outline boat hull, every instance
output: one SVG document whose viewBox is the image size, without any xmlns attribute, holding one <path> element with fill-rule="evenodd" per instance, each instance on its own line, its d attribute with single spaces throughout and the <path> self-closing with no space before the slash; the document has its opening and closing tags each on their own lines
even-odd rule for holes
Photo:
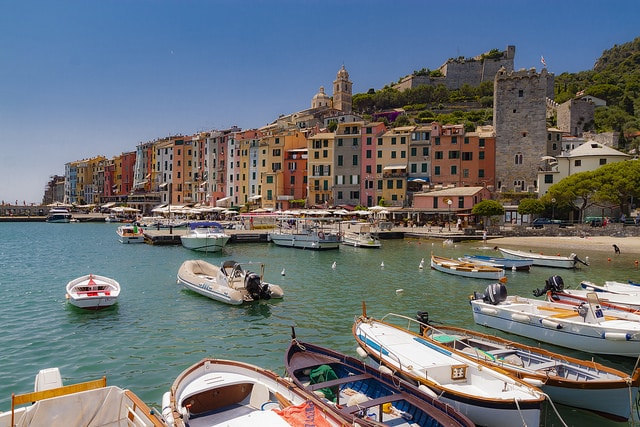
<svg viewBox="0 0 640 427">
<path fill-rule="evenodd" d="M 530 346 L 471 330 L 447 326 L 429 326 L 422 324 L 424 331 L 423 336 L 444 344 L 448 347 L 488 364 L 508 371 L 513 375 L 539 387 L 550 397 L 552 402 L 592 411 L 604 417 L 617 421 L 626 421 L 631 413 L 631 402 L 635 401 L 640 383 L 640 369 L 635 370 L 631 379 L 627 373 L 610 368 L 590 360 L 582 360 L 555 353 L 536 347 Z"/>
<path fill-rule="evenodd" d="M 373 248 L 380 248 L 381 244 L 380 240 L 374 237 L 368 233 L 364 234 L 360 233 L 352 233 L 346 232 L 343 236 L 342 242 L 341 243 L 345 245 L 354 247 Z"/>
<path fill-rule="evenodd" d="M 118 282 L 113 279 L 97 275 L 85 275 L 69 282 L 66 287 L 66 297 L 68 302 L 72 305 L 78 308 L 88 310 L 100 310 L 114 305 L 117 301 L 120 291 L 120 286 Z"/>
<path fill-rule="evenodd" d="M 532 260 L 525 259 L 503 258 L 475 255 L 465 255 L 462 259 L 469 262 L 492 266 L 508 270 L 529 271 L 533 263 Z"/>
<path fill-rule="evenodd" d="M 315 234 L 278 233 L 269 233 L 269 237 L 270 241 L 279 246 L 302 249 L 317 250 L 325 250 L 338 249 L 340 244 L 340 240 L 337 235 L 330 234 L 319 236 Z"/>
<path fill-rule="evenodd" d="M 576 268 L 577 261 L 575 257 L 568 257 L 549 255 L 545 255 L 502 248 L 498 248 L 501 253 L 506 257 L 529 260 L 533 261 L 532 265 L 537 266 L 571 269 Z"/>
<path fill-rule="evenodd" d="M 459 262 L 456 260 L 432 256 L 431 261 L 431 268 L 444 273 L 465 277 L 482 279 L 499 280 L 504 277 L 504 269 L 481 265 L 474 265 L 469 263 Z"/>
<path fill-rule="evenodd" d="M 196 237 L 184 235 L 185 236 L 181 236 L 181 241 L 182 245 L 186 248 L 194 251 L 205 252 L 220 252 L 230 239 L 230 236 L 199 237 Z"/>
</svg>

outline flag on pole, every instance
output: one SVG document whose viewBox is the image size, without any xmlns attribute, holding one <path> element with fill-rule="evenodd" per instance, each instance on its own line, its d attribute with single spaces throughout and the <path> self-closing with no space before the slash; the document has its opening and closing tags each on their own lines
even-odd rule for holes
<svg viewBox="0 0 640 427">
<path fill-rule="evenodd" d="M 541 54 L 541 62 L 545 68 L 547 66 L 546 62 L 543 56 Z"/>
</svg>

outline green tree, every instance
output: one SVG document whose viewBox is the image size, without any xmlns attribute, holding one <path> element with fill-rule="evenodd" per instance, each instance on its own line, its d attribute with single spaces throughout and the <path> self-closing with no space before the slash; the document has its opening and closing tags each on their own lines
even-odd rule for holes
<svg viewBox="0 0 640 427">
<path fill-rule="evenodd" d="M 485 229 L 486 227 L 488 217 L 503 215 L 505 211 L 504 206 L 500 203 L 494 200 L 483 200 L 475 205 L 472 209 L 472 214 L 483 217 L 484 219 Z"/>
<path fill-rule="evenodd" d="M 545 206 L 543 202 L 538 199 L 526 198 L 521 200 L 518 206 L 518 213 L 521 215 L 539 215 L 545 211 Z"/>
</svg>

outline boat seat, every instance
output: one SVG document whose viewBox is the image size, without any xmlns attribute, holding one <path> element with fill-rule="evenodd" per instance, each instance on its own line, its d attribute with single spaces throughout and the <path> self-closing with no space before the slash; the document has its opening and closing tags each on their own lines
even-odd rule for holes
<svg viewBox="0 0 640 427">
<path fill-rule="evenodd" d="M 257 409 L 261 409 L 264 404 L 270 401 L 270 393 L 268 388 L 265 384 L 261 383 L 255 383 L 252 388 L 249 404 L 253 407 Z"/>
<path fill-rule="evenodd" d="M 372 377 L 367 374 L 360 374 L 358 375 L 353 375 L 340 378 L 333 380 L 323 382 L 314 384 L 308 386 L 308 389 L 312 391 L 323 388 L 332 387 L 338 385 L 346 384 L 347 383 L 360 381 Z"/>
</svg>

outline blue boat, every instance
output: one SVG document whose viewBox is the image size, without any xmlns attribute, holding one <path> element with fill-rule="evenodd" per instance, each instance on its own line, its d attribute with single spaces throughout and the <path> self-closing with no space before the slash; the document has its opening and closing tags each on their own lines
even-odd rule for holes
<svg viewBox="0 0 640 427">
<path fill-rule="evenodd" d="M 504 269 L 509 270 L 528 271 L 533 264 L 533 259 L 524 259 L 506 258 L 477 255 L 464 255 L 464 257 L 458 258 L 462 261 L 475 263 L 476 264 L 487 265 Z"/>
</svg>

